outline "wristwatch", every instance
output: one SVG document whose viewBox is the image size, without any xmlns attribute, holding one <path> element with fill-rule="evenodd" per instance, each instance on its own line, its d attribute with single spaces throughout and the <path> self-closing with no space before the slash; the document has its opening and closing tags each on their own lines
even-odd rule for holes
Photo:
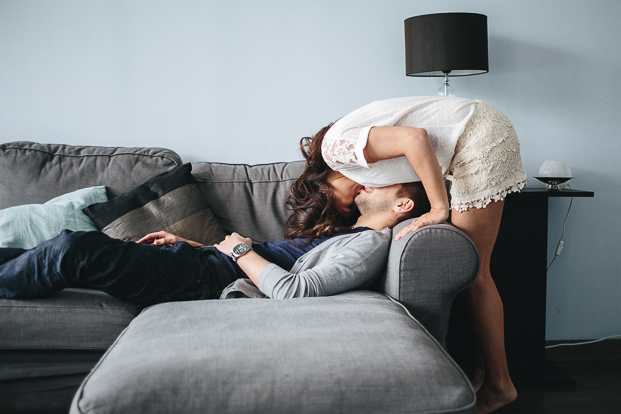
<svg viewBox="0 0 621 414">
<path fill-rule="evenodd" d="M 233 248 L 231 253 L 231 257 L 234 262 L 237 262 L 238 258 L 242 256 L 253 249 L 250 245 L 244 243 L 240 243 Z"/>
</svg>

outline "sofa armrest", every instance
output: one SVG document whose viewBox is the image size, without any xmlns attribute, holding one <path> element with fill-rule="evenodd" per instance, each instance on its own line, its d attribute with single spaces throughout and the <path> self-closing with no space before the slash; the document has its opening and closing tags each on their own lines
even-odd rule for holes
<svg viewBox="0 0 621 414">
<path fill-rule="evenodd" d="M 427 226 L 410 233 L 398 241 L 392 241 L 386 271 L 378 286 L 388 295 L 402 303 L 419 322 L 445 347 L 451 306 L 456 295 L 472 283 L 476 277 L 478 269 L 478 255 L 474 244 L 466 234 L 450 224 Z M 402 222 L 393 229 L 395 236 L 407 222 Z"/>
</svg>

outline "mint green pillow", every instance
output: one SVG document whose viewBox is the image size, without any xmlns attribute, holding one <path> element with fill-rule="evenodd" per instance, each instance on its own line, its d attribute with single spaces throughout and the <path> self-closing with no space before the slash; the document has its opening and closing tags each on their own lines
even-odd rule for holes
<svg viewBox="0 0 621 414">
<path fill-rule="evenodd" d="M 12 207 L 0 210 L 0 247 L 5 247 L 30 249 L 42 242 L 57 236 L 64 229 L 76 231 L 98 231 L 88 216 L 83 213 L 82 209 L 94 203 L 106 202 L 108 200 L 105 185 L 82 189 L 57 197 L 43 204 L 31 204 Z"/>
</svg>

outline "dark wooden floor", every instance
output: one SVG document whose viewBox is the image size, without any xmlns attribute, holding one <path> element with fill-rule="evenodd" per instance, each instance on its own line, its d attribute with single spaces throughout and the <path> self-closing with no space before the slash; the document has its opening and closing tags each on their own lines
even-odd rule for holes
<svg viewBox="0 0 621 414">
<path fill-rule="evenodd" d="M 554 348 L 546 350 L 546 355 L 555 365 L 573 378 L 576 382 L 575 387 L 547 387 L 518 389 L 518 400 L 512 404 L 497 411 L 498 414 L 548 413 L 561 414 L 621 414 L 621 340 L 613 339 L 598 343 L 587 345 Z"/>
</svg>

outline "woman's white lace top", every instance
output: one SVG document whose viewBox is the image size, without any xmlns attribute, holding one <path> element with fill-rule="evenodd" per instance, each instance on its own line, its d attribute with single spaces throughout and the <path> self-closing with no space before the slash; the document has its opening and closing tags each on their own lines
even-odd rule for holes
<svg viewBox="0 0 621 414">
<path fill-rule="evenodd" d="M 361 184 L 372 187 L 380 187 L 405 182 L 420 181 L 407 159 L 403 157 L 380 161 L 369 165 L 364 158 L 363 151 L 366 145 L 370 128 L 377 126 L 409 126 L 423 128 L 427 131 L 432 147 L 445 175 L 452 160 L 457 141 L 475 110 L 477 101 L 453 97 L 428 96 L 430 97 L 406 97 L 373 102 L 358 109 L 338 120 L 330 129 L 324 138 L 322 146 L 322 153 L 326 162 L 332 169 Z"/>
</svg>

